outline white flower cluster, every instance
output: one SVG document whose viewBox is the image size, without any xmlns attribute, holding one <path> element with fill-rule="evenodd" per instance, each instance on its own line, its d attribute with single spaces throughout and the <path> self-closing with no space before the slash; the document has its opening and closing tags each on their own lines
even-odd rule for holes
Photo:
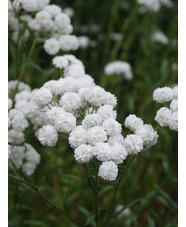
<svg viewBox="0 0 186 227">
<path fill-rule="evenodd" d="M 49 5 L 49 0 L 14 0 L 12 4 L 9 0 L 9 27 L 13 30 L 13 34 L 12 38 L 16 43 L 22 32 L 26 33 L 22 36 L 26 39 L 29 37 L 29 29 L 33 31 L 37 40 L 41 40 L 44 41 L 44 48 L 46 52 L 50 55 L 55 55 L 61 50 L 65 51 L 74 50 L 78 49 L 79 45 L 79 41 L 77 37 L 71 34 L 73 30 L 73 26 L 71 24 L 71 20 L 69 16 L 58 6 L 54 4 Z M 20 20 L 15 16 L 13 8 L 17 11 L 17 13 L 21 14 L 20 9 L 24 9 L 28 14 L 20 15 Z M 26 30 L 24 24 L 26 23 L 27 25 Z M 21 23 L 18 22 L 21 21 Z"/>
<path fill-rule="evenodd" d="M 171 130 L 178 131 L 178 87 L 176 86 L 173 88 L 167 87 L 157 88 L 153 93 L 153 99 L 158 103 L 163 103 L 170 102 L 170 108 L 164 107 L 160 108 L 157 112 L 155 117 L 155 121 L 162 127 L 164 127 L 168 126 Z"/>
<path fill-rule="evenodd" d="M 150 11 L 158 12 L 160 9 L 162 5 L 168 8 L 173 6 L 173 4 L 171 0 L 137 0 L 138 4 L 140 4 L 143 8 L 142 7 L 142 12 L 149 10 Z"/>
<path fill-rule="evenodd" d="M 32 90 L 25 85 L 18 84 L 19 91 L 16 95 L 14 100 L 15 102 L 14 109 L 9 111 L 11 127 L 16 127 L 16 133 L 10 135 L 10 144 L 20 144 L 24 141 L 19 134 L 18 130 L 24 130 L 27 126 L 27 119 L 31 122 L 35 130 L 35 134 L 40 142 L 44 146 L 55 146 L 58 140 L 58 133 L 69 133 L 69 145 L 74 149 L 74 156 L 77 162 L 82 164 L 87 163 L 93 158 L 101 162 L 99 169 L 98 175 L 105 180 L 114 181 L 118 174 L 118 165 L 123 163 L 128 154 L 138 154 L 143 148 L 143 146 L 153 146 L 157 141 L 158 135 L 153 129 L 151 125 L 145 125 L 142 120 L 131 114 L 125 121 L 125 126 L 131 129 L 136 134 L 128 135 L 125 139 L 122 135 L 122 126 L 116 119 L 117 114 L 114 108 L 117 103 L 116 97 L 95 84 L 93 78 L 85 73 L 85 68 L 81 61 L 72 55 L 65 55 L 63 56 L 57 56 L 53 58 L 53 65 L 57 68 L 63 71 L 64 78 L 48 81 L 39 89 Z M 20 110 L 26 122 L 19 119 L 12 123 L 12 117 Z M 9 109 L 12 105 L 11 99 L 9 101 Z M 9 82 L 12 87 L 15 82 Z M 10 89 L 10 98 L 12 91 L 14 89 Z M 18 114 L 15 116 L 18 118 Z"/>
<path fill-rule="evenodd" d="M 12 167 L 11 161 L 19 170 L 21 168 L 25 175 L 30 175 L 34 172 L 36 167 L 40 161 L 40 156 L 30 144 L 25 143 L 25 130 L 28 128 L 29 124 L 26 113 L 27 113 L 27 101 L 28 103 L 32 100 L 30 95 L 31 91 L 30 87 L 22 82 L 14 81 L 9 81 L 9 86 L 8 111 L 9 109 L 8 116 L 8 127 L 9 131 L 8 132 L 9 154 L 9 159 L 10 167 Z M 14 100 L 15 103 L 13 108 L 13 102 L 11 98 L 16 88 L 17 88 L 17 92 Z"/>
<path fill-rule="evenodd" d="M 131 65 L 127 62 L 117 61 L 113 61 L 115 62 L 111 62 L 106 65 L 104 69 L 105 74 L 109 76 L 110 75 L 116 74 L 117 75 L 123 75 L 125 79 L 130 80 L 133 78 L 133 74 L 132 72 Z"/>
<path fill-rule="evenodd" d="M 25 175 L 29 176 L 33 174 L 37 166 L 40 162 L 40 156 L 37 152 L 32 146 L 32 145 L 25 143 L 23 146 L 9 145 L 9 166 L 11 169 L 13 164 L 15 165 L 17 169 L 21 169 Z"/>
<path fill-rule="evenodd" d="M 125 145 L 127 150 L 129 154 L 137 154 L 143 149 L 143 145 L 144 146 L 150 147 L 156 144 L 158 139 L 158 135 L 156 131 L 154 131 L 153 127 L 149 124 L 144 124 L 143 120 L 137 117 L 133 114 L 130 114 L 125 120 L 124 124 L 126 128 L 130 129 L 130 130 L 135 133 L 133 134 L 128 135 L 125 139 Z"/>
<path fill-rule="evenodd" d="M 161 31 L 157 31 L 155 32 L 154 32 L 152 36 L 152 40 L 155 42 L 160 43 L 165 45 L 168 44 L 169 41 L 166 35 Z"/>
</svg>

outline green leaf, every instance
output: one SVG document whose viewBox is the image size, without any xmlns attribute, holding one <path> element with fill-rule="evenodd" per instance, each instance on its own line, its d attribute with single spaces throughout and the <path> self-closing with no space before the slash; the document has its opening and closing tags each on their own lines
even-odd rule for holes
<svg viewBox="0 0 186 227">
<path fill-rule="evenodd" d="M 108 208 L 103 208 L 100 212 L 99 217 L 98 215 L 98 220 L 101 220 L 99 221 L 103 220 L 104 217 L 106 213 L 110 212 L 112 210 Z"/>
<path fill-rule="evenodd" d="M 67 194 L 68 193 L 64 194 L 63 201 L 63 205 L 64 209 L 67 214 L 70 214 L 70 212 L 67 199 Z"/>
<path fill-rule="evenodd" d="M 36 226 L 47 227 L 49 226 L 44 223 L 40 221 L 32 220 L 26 220 L 28 221 L 24 221 L 25 226 L 26 225 L 30 225 L 29 226 L 31 225 Z"/>
<path fill-rule="evenodd" d="M 92 225 L 90 226 L 96 227 L 95 216 L 96 215 L 92 215 L 86 208 L 79 206 L 78 205 L 79 210 L 85 215 L 86 219 L 85 227 L 86 226 L 90 224 Z"/>
<path fill-rule="evenodd" d="M 79 177 L 69 174 L 65 174 L 64 177 L 73 179 L 78 181 L 82 183 L 83 185 L 84 183 L 84 181 Z"/>
<path fill-rule="evenodd" d="M 149 216 L 148 217 L 148 227 L 156 227 L 154 220 Z"/>
<path fill-rule="evenodd" d="M 99 191 L 98 196 L 101 196 L 110 190 L 114 188 L 114 186 L 112 185 L 108 185 L 104 187 Z"/>
<path fill-rule="evenodd" d="M 119 211 L 118 210 L 110 220 L 109 223 L 108 227 L 109 226 L 110 227 L 114 225 L 119 215 L 125 210 L 140 200 L 138 199 L 137 199 L 133 201 L 127 205 L 122 207 Z"/>
<path fill-rule="evenodd" d="M 87 166 L 84 164 L 80 165 L 83 167 L 84 173 L 87 180 L 87 182 L 90 188 L 94 189 L 94 184 L 92 176 L 88 171 Z"/>
<path fill-rule="evenodd" d="M 149 210 L 156 219 L 160 226 L 161 226 L 161 218 L 158 213 L 153 210 L 150 208 L 148 208 Z"/>
</svg>

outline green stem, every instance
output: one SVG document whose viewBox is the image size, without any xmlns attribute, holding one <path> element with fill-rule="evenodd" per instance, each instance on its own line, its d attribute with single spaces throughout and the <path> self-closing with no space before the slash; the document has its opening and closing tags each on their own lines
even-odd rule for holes
<svg viewBox="0 0 186 227">
<path fill-rule="evenodd" d="M 116 197 L 119 187 L 121 184 L 123 177 L 122 175 L 119 180 L 116 188 L 115 189 L 115 190 L 112 200 L 110 208 L 110 210 L 109 214 L 106 224 L 107 227 L 111 216 L 113 213 L 113 209 Z M 130 161 L 125 168 L 126 169 L 128 169 L 130 165 L 131 165 L 134 160 L 136 156 L 137 155 L 133 156 L 132 157 Z"/>
<path fill-rule="evenodd" d="M 55 209 L 60 212 L 64 215 L 72 222 L 78 227 L 78 225 L 73 219 L 73 218 L 60 208 L 58 207 L 54 204 L 46 197 L 41 193 L 39 192 L 38 188 L 37 188 L 29 182 L 25 181 L 25 180 L 11 174 L 9 174 L 10 177 L 20 182 L 25 184 L 34 190 L 43 200 L 49 204 Z"/>
<path fill-rule="evenodd" d="M 95 171 L 96 175 L 95 178 L 96 176 L 95 181 L 95 189 L 94 193 L 95 201 L 95 207 L 96 221 L 96 226 L 98 227 L 98 214 L 99 216 L 98 205 L 99 201 L 98 194 L 98 186 L 99 182 L 98 175 L 98 168 L 96 164 L 97 163 L 94 163 L 95 167 Z"/>
</svg>

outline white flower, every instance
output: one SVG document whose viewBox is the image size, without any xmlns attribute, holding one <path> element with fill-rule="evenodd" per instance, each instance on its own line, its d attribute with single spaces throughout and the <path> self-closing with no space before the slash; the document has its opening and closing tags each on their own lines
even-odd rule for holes
<svg viewBox="0 0 186 227">
<path fill-rule="evenodd" d="M 178 100 L 177 99 L 173 99 L 170 104 L 170 110 L 174 112 L 177 111 L 178 111 Z"/>
<path fill-rule="evenodd" d="M 25 115 L 21 113 L 17 115 L 12 118 L 12 127 L 16 130 L 21 132 L 25 130 L 28 126 L 29 125 L 27 119 L 23 116 Z"/>
<path fill-rule="evenodd" d="M 114 181 L 116 178 L 118 174 L 118 166 L 112 161 L 105 161 L 107 162 L 103 162 L 99 169 L 98 175 L 103 179 L 106 180 L 110 181 Z"/>
<path fill-rule="evenodd" d="M 138 154 L 143 148 L 143 141 L 141 137 L 140 136 L 131 134 L 132 135 L 128 135 L 125 139 L 125 147 L 129 155 L 130 154 Z"/>
<path fill-rule="evenodd" d="M 58 139 L 58 134 L 55 128 L 53 127 L 55 126 L 50 125 L 47 125 L 43 126 L 43 127 L 39 129 L 38 136 L 39 141 L 40 141 L 43 146 L 55 146 Z"/>
<path fill-rule="evenodd" d="M 91 145 L 95 145 L 96 143 L 103 142 L 107 140 L 107 135 L 104 129 L 102 129 L 104 128 L 99 126 L 95 126 L 91 128 L 87 131 L 87 142 Z"/>
<path fill-rule="evenodd" d="M 125 120 L 124 124 L 126 128 L 127 128 L 134 132 L 137 128 L 143 125 L 143 120 L 140 118 L 136 117 L 136 115 L 134 114 L 130 114 Z"/>
<path fill-rule="evenodd" d="M 168 125 L 171 130 L 178 131 L 178 112 L 176 111 L 174 112 L 169 115 L 168 124 Z"/>
<path fill-rule="evenodd" d="M 57 115 L 55 120 L 54 125 L 58 132 L 62 132 L 67 133 L 71 132 L 76 126 L 76 118 L 70 113 L 64 111 Z"/>
<path fill-rule="evenodd" d="M 79 78 L 84 76 L 85 74 L 84 66 L 80 64 L 71 64 L 71 65 L 66 68 L 65 67 L 64 74 L 65 79 L 66 77 L 70 77 Z"/>
<path fill-rule="evenodd" d="M 8 141 L 9 143 L 18 145 L 22 143 L 23 141 L 24 143 L 24 136 L 23 132 L 18 131 L 14 129 L 12 129 L 8 131 Z"/>
<path fill-rule="evenodd" d="M 65 51 L 76 50 L 79 48 L 79 43 L 77 37 L 73 35 L 62 35 L 59 40 L 60 44 L 60 46 L 61 50 Z"/>
<path fill-rule="evenodd" d="M 28 23 L 28 27 L 33 30 L 35 31 L 39 31 L 41 29 L 41 25 L 34 19 L 31 19 Z"/>
<path fill-rule="evenodd" d="M 57 95 L 60 93 L 60 85 L 57 80 L 49 80 L 51 81 L 46 81 L 48 82 L 44 83 L 43 87 L 51 91 L 52 94 Z"/>
<path fill-rule="evenodd" d="M 126 149 L 123 145 L 119 143 L 115 143 L 112 147 L 112 151 L 113 149 L 111 157 L 112 161 L 113 161 L 117 164 L 119 164 L 123 163 L 124 159 L 126 159 L 126 158 L 128 154 Z"/>
<path fill-rule="evenodd" d="M 35 0 L 20 0 L 22 8 L 26 11 L 31 12 L 38 10 L 37 9 L 37 1 Z"/>
<path fill-rule="evenodd" d="M 37 165 L 40 163 L 40 156 L 37 152 L 32 146 L 32 145 L 25 143 L 26 148 L 25 159 L 27 162 L 31 162 Z"/>
<path fill-rule="evenodd" d="M 163 107 L 159 109 L 156 114 L 155 118 L 154 118 L 156 122 L 158 122 L 160 126 L 164 127 L 168 126 L 169 122 L 168 124 L 170 118 L 171 112 L 172 114 L 171 110 L 165 107 Z"/>
<path fill-rule="evenodd" d="M 82 126 L 78 126 L 72 130 L 69 136 L 69 143 L 72 148 L 75 148 L 81 145 L 82 144 L 86 144 L 87 138 L 87 132 Z"/>
<path fill-rule="evenodd" d="M 110 75 L 114 74 L 118 75 L 122 74 L 123 75 L 125 79 L 130 80 L 133 78 L 132 70 L 131 69 L 131 65 L 127 62 L 118 61 L 114 61 L 109 63 L 105 66 L 104 71 L 106 75 Z"/>
<path fill-rule="evenodd" d="M 29 176 L 33 174 L 35 170 L 36 166 L 36 164 L 32 162 L 27 162 L 22 165 L 22 170 L 25 175 Z"/>
<path fill-rule="evenodd" d="M 178 99 L 178 86 L 174 86 L 172 89 L 173 93 L 173 99 Z"/>
<path fill-rule="evenodd" d="M 109 145 L 113 146 L 115 144 L 119 144 L 117 143 L 124 145 L 124 137 L 120 134 L 116 134 L 114 135 L 109 137 L 108 141 Z"/>
<path fill-rule="evenodd" d="M 68 7 L 64 9 L 63 8 L 63 12 L 69 16 L 69 17 L 73 17 L 74 15 L 74 10 L 72 8 Z"/>
<path fill-rule="evenodd" d="M 54 38 L 50 38 L 50 39 L 45 40 L 44 47 L 45 51 L 50 55 L 54 55 L 58 53 L 60 49 L 60 45 L 59 41 Z"/>
<path fill-rule="evenodd" d="M 83 144 L 79 146 L 75 149 L 74 154 L 74 156 L 77 162 L 80 163 L 88 163 L 90 160 L 94 155 L 93 149 L 92 146 L 84 144 Z"/>
<path fill-rule="evenodd" d="M 18 84 L 18 92 L 25 90 L 26 90 L 30 91 L 31 89 L 28 85 L 22 82 L 18 82 L 17 80 L 11 80 L 13 81 L 9 81 L 8 84 L 8 94 L 10 97 L 12 93 L 15 89 Z"/>
<path fill-rule="evenodd" d="M 41 105 L 45 105 L 51 102 L 52 98 L 52 94 L 50 90 L 44 87 L 42 87 L 36 91 L 34 97 L 35 101 L 39 104 Z"/>
<path fill-rule="evenodd" d="M 153 93 L 153 100 L 154 100 L 158 103 L 163 103 L 171 101 L 173 98 L 173 90 L 171 88 L 167 87 L 163 87 L 161 88 L 157 88 Z"/>
<path fill-rule="evenodd" d="M 80 36 L 79 38 L 78 36 L 79 46 L 84 49 L 85 48 L 90 44 L 90 41 L 88 37 L 86 36 Z"/>
<path fill-rule="evenodd" d="M 8 98 L 8 110 L 12 108 L 12 102 L 13 104 L 12 100 L 13 99 Z"/>
<path fill-rule="evenodd" d="M 96 87 L 86 88 L 81 88 L 79 92 L 79 93 L 82 98 L 83 99 L 93 105 L 97 106 L 106 105 L 104 104 L 113 105 L 111 106 L 115 107 L 117 103 L 116 97 L 109 92 L 107 92 L 102 88 L 99 86 L 94 86 Z"/>
<path fill-rule="evenodd" d="M 142 140 L 143 140 L 143 144 L 149 146 L 155 145 L 157 143 L 158 135 L 156 131 L 154 131 L 153 127 L 151 125 L 147 124 L 143 125 L 137 128 L 135 132 L 135 134 L 141 136 Z"/>
<path fill-rule="evenodd" d="M 51 124 L 55 124 L 55 122 L 57 118 L 58 114 L 59 116 L 60 114 L 65 112 L 63 108 L 62 107 L 54 106 L 55 107 L 50 107 L 52 108 L 48 110 L 47 109 L 46 114 L 49 119 L 51 123 Z"/>
<path fill-rule="evenodd" d="M 48 13 L 52 16 L 50 17 L 55 17 L 59 14 L 63 12 L 62 11 L 60 7 L 54 4 L 50 4 L 52 5 L 48 5 L 44 7 L 43 11 L 49 12 Z"/>
<path fill-rule="evenodd" d="M 111 135 L 120 134 L 122 130 L 121 126 L 122 125 L 118 123 L 115 119 L 111 118 L 107 118 L 107 119 L 103 121 L 103 125 L 102 125 L 105 130 L 107 133 L 107 134 L 111 136 Z"/>
<path fill-rule="evenodd" d="M 32 96 L 30 91 L 26 90 L 24 90 L 20 92 L 15 95 L 15 100 L 16 102 L 24 100 L 27 101 L 31 101 L 32 100 Z"/>
<path fill-rule="evenodd" d="M 112 148 L 108 143 L 104 143 L 100 142 L 101 143 L 96 143 L 95 148 L 96 146 L 96 158 L 100 161 L 108 161 L 112 159 L 112 152 L 113 152 Z"/>
<path fill-rule="evenodd" d="M 38 11 L 40 12 L 36 13 L 35 19 L 37 23 L 44 27 L 45 27 L 49 24 L 51 20 L 51 16 L 49 12 L 42 10 L 43 11 Z"/>
<path fill-rule="evenodd" d="M 141 5 L 145 7 L 145 9 L 156 12 L 160 10 L 161 6 L 161 5 L 159 0 L 137 0 L 137 2 Z"/>
<path fill-rule="evenodd" d="M 68 60 L 63 56 L 57 56 L 53 58 L 52 63 L 56 68 L 62 69 L 67 67 L 68 65 Z"/>
<path fill-rule="evenodd" d="M 58 13 L 55 18 L 55 23 L 59 30 L 61 30 L 62 33 L 64 33 L 64 29 L 70 25 L 70 19 L 68 15 L 64 13 Z"/>
<path fill-rule="evenodd" d="M 153 33 L 152 38 L 153 41 L 156 42 L 160 43 L 165 45 L 165 43 L 166 45 L 169 41 L 166 35 L 161 31 L 157 31 Z"/>
<path fill-rule="evenodd" d="M 15 164 L 16 168 L 20 169 L 23 162 L 23 160 L 25 157 L 25 147 L 23 146 L 17 146 L 13 145 L 15 146 L 10 146 L 10 157 L 11 161 Z"/>
<path fill-rule="evenodd" d="M 101 126 L 102 120 L 102 118 L 97 114 L 88 114 L 90 115 L 86 115 L 82 122 L 82 126 L 86 129 L 88 129 L 95 126 Z"/>
<path fill-rule="evenodd" d="M 77 109 L 81 106 L 81 101 L 80 97 L 77 93 L 71 92 L 66 92 L 61 98 L 59 102 L 60 105 L 68 112 L 70 112 Z"/>
<path fill-rule="evenodd" d="M 99 108 L 97 111 L 97 112 L 101 117 L 103 120 L 104 120 L 111 117 L 111 118 L 116 119 L 116 117 L 117 115 L 115 110 L 113 110 L 113 106 L 109 105 L 104 105 L 100 107 Z"/>
</svg>

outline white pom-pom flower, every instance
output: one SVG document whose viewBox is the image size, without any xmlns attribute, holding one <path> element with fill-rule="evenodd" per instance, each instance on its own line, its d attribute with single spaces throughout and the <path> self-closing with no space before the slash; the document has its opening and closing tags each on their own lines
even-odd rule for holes
<svg viewBox="0 0 186 227">
<path fill-rule="evenodd" d="M 82 122 L 82 126 L 86 129 L 88 129 L 95 126 L 101 126 L 102 122 L 102 118 L 97 114 L 88 114 L 90 115 L 86 115 Z"/>
<path fill-rule="evenodd" d="M 87 131 L 87 142 L 91 145 L 95 145 L 96 143 L 103 142 L 107 140 L 107 135 L 103 127 L 97 126 L 95 126 L 91 128 Z"/>
<path fill-rule="evenodd" d="M 147 146 L 151 146 L 156 144 L 157 143 L 158 135 L 156 131 L 155 132 L 152 126 L 148 124 L 145 124 L 141 126 L 136 129 L 135 134 L 141 136 L 142 140 L 143 140 L 143 144 Z"/>
<path fill-rule="evenodd" d="M 95 145 L 96 149 L 96 158 L 100 161 L 107 161 L 111 160 L 112 156 L 112 152 L 113 152 L 112 148 L 108 143 L 104 143 L 100 142 L 102 143 L 98 143 Z"/>
<path fill-rule="evenodd" d="M 105 161 L 107 162 L 103 162 L 99 168 L 99 170 L 98 175 L 103 179 L 109 181 L 114 181 L 116 178 L 118 174 L 118 166 L 112 161 Z"/>
<path fill-rule="evenodd" d="M 143 148 L 143 141 L 141 137 L 140 136 L 131 134 L 132 135 L 128 135 L 125 139 L 125 147 L 129 155 L 130 154 L 138 154 Z"/>
<path fill-rule="evenodd" d="M 67 112 L 71 112 L 77 109 L 81 106 L 81 100 L 80 96 L 76 93 L 72 92 L 66 92 L 61 98 L 59 102 L 59 103 Z"/>
<path fill-rule="evenodd" d="M 74 156 L 77 162 L 80 163 L 87 163 L 93 158 L 94 154 L 92 146 L 84 144 L 81 145 L 75 149 L 74 154 Z"/>
<path fill-rule="evenodd" d="M 111 156 L 112 162 L 113 160 L 116 164 L 120 164 L 123 163 L 124 159 L 126 159 L 126 158 L 128 154 L 126 149 L 122 144 L 116 143 L 112 146 L 112 149 L 113 151 Z"/>
<path fill-rule="evenodd" d="M 58 53 L 60 49 L 60 44 L 58 40 L 54 38 L 50 38 L 50 39 L 45 40 L 44 47 L 45 51 L 50 55 L 54 55 Z"/>
<path fill-rule="evenodd" d="M 72 130 L 69 136 L 69 143 L 72 148 L 75 148 L 81 145 L 82 144 L 86 144 L 87 138 L 87 132 L 82 126 L 78 126 Z"/>
<path fill-rule="evenodd" d="M 56 68 L 62 69 L 67 67 L 68 65 L 68 60 L 63 56 L 57 56 L 53 58 L 52 63 Z"/>
<path fill-rule="evenodd" d="M 34 98 L 36 102 L 40 105 L 47 105 L 50 101 L 51 103 L 52 98 L 52 94 L 50 90 L 44 87 L 42 87 L 36 91 L 34 95 Z"/>
<path fill-rule="evenodd" d="M 39 129 L 38 136 L 39 141 L 40 141 L 43 146 L 55 146 L 58 139 L 58 134 L 55 128 L 53 127 L 55 126 L 50 125 L 47 125 L 43 126 L 43 127 Z"/>
<path fill-rule="evenodd" d="M 155 121 L 159 123 L 160 126 L 164 127 L 168 126 L 169 122 L 168 124 L 170 117 L 171 113 L 172 113 L 170 109 L 165 107 L 160 108 L 157 112 L 155 117 Z"/>
<path fill-rule="evenodd" d="M 171 88 L 167 87 L 163 87 L 161 88 L 157 88 L 153 93 L 153 100 L 154 100 L 158 103 L 163 103 L 171 101 L 173 98 L 173 90 Z"/>
<path fill-rule="evenodd" d="M 118 123 L 115 119 L 111 118 L 106 118 L 108 119 L 104 120 L 103 125 L 102 125 L 105 130 L 107 133 L 107 134 L 111 136 L 112 134 L 112 136 L 116 134 L 120 134 L 122 130 L 121 126 L 122 125 Z"/>
<path fill-rule="evenodd" d="M 124 124 L 126 128 L 127 128 L 134 132 L 138 127 L 143 125 L 143 121 L 140 117 L 139 119 L 135 114 L 130 114 L 125 120 Z"/>
</svg>

